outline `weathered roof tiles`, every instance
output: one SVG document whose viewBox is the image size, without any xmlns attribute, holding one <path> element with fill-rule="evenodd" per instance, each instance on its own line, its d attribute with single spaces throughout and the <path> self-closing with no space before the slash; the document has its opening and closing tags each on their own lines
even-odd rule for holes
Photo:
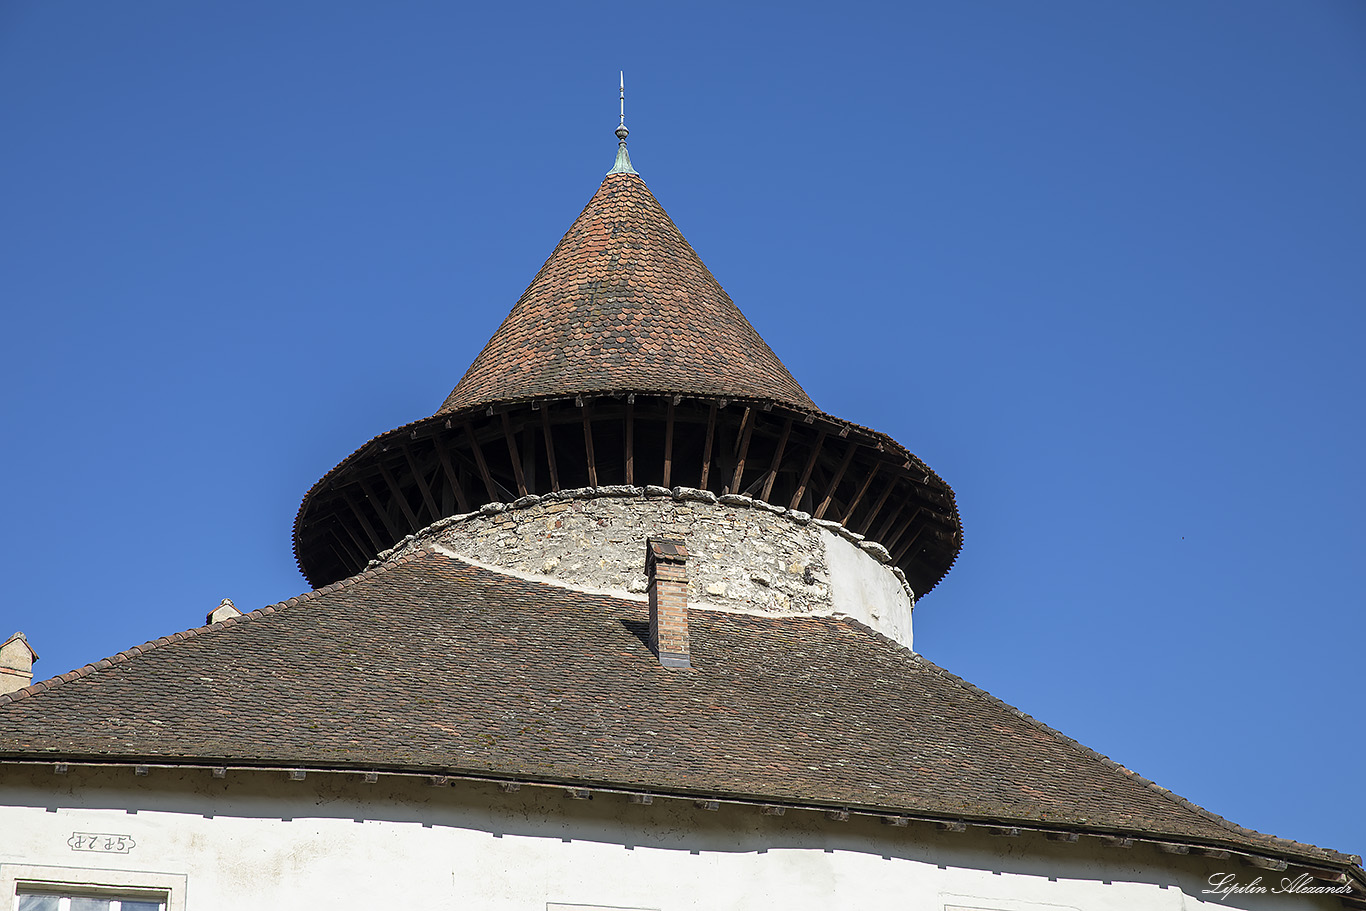
<svg viewBox="0 0 1366 911">
<path fill-rule="evenodd" d="M 716 281 L 637 174 L 609 174 L 437 414 L 499 402 L 582 393 L 620 391 L 678 393 L 764 399 L 813 411 L 816 406 Z"/>
<path fill-rule="evenodd" d="M 487 775 L 685 794 L 873 808 L 933 817 L 1111 833 L 1233 848 L 1341 865 L 1353 858 L 1241 829 L 1150 784 L 852 620 L 835 617 L 772 618 L 697 610 L 689 621 L 694 668 L 683 672 L 661 668 L 647 645 L 647 610 L 639 602 L 586 594 L 494 573 L 430 551 L 421 552 L 275 607 L 164 639 L 0 699 L 0 760 L 178 761 Z"/>
</svg>

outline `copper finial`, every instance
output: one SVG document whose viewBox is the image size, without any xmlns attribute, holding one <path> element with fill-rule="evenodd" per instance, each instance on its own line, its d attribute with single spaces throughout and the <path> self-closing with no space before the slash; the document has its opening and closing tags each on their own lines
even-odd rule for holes
<svg viewBox="0 0 1366 911">
<path fill-rule="evenodd" d="M 628 174 L 638 174 L 631 165 L 626 146 L 626 140 L 629 132 L 624 123 L 624 71 L 619 73 L 620 111 L 619 125 L 615 132 L 619 140 L 619 145 L 616 160 L 613 167 L 607 174 L 623 173 Z"/>
</svg>

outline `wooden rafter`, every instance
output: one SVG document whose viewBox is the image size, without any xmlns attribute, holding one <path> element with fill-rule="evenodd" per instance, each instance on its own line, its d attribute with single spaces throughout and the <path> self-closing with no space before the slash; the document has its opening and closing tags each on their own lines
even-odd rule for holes
<svg viewBox="0 0 1366 911">
<path fill-rule="evenodd" d="M 675 412 L 675 400 L 671 397 L 668 402 L 666 420 L 664 450 L 662 486 L 671 487 L 672 454 Z"/>
<path fill-rule="evenodd" d="M 348 538 L 339 533 L 335 525 L 328 530 L 328 536 L 333 542 L 332 547 L 338 555 L 343 566 L 365 565 L 366 560 L 356 553 L 350 544 Z"/>
<path fill-rule="evenodd" d="M 415 479 L 429 514 L 429 524 L 441 518 L 441 514 L 424 475 L 419 469 L 410 448 L 406 444 L 401 447 L 410 470 Z"/>
<path fill-rule="evenodd" d="M 874 536 L 874 540 L 880 542 L 886 539 L 895 524 L 904 510 L 907 502 L 903 499 L 892 512 Z"/>
<path fill-rule="evenodd" d="M 817 518 L 823 518 L 839 485 L 852 461 L 859 444 L 854 442 L 849 444 L 838 468 L 828 486 L 825 494 L 813 515 Z"/>
<path fill-rule="evenodd" d="M 927 526 L 927 524 L 923 523 L 915 534 L 893 553 L 893 564 L 898 563 L 904 556 L 915 544 Z"/>
<path fill-rule="evenodd" d="M 441 466 L 434 460 L 431 465 L 430 475 L 425 477 L 426 482 L 434 497 L 439 500 L 440 515 L 444 517 L 455 514 L 457 510 L 455 509 L 453 493 L 442 481 L 443 474 Z"/>
<path fill-rule="evenodd" d="M 582 415 L 587 465 L 590 486 L 595 488 L 599 486 L 597 474 L 593 442 L 591 414 L 591 404 L 585 402 L 582 409 Z"/>
<path fill-rule="evenodd" d="M 423 527 L 409 505 L 407 499 L 390 470 L 383 460 L 377 460 L 377 466 L 392 496 L 396 500 L 409 524 L 409 532 Z"/>
<path fill-rule="evenodd" d="M 390 536 L 388 544 L 381 545 L 381 550 L 386 548 L 396 541 L 400 539 L 403 535 L 388 514 L 388 510 L 381 507 L 381 502 L 368 485 L 362 480 L 358 479 L 356 483 L 367 500 L 384 525 Z"/>
<path fill-rule="evenodd" d="M 543 405 L 541 409 L 543 434 L 551 483 L 551 489 L 556 491 L 560 490 L 553 440 L 548 413 L 548 403 Z"/>
<path fill-rule="evenodd" d="M 755 420 L 755 414 L 752 408 L 746 407 L 742 417 L 741 431 L 736 450 L 736 466 L 729 490 L 734 493 L 739 491 L 750 441 Z"/>
<path fill-rule="evenodd" d="M 785 421 L 768 471 L 765 477 L 762 490 L 759 499 L 768 502 L 773 488 L 789 436 L 793 421 L 789 416 Z"/>
<path fill-rule="evenodd" d="M 840 521 L 846 525 L 862 500 L 881 467 L 882 462 L 874 462 L 872 470 L 866 475 L 862 484 L 842 516 Z"/>
<path fill-rule="evenodd" d="M 433 436 L 433 441 L 442 469 L 446 476 L 449 487 L 453 491 L 459 509 L 462 514 L 470 511 L 470 507 L 460 480 L 451 463 L 449 455 L 439 434 Z"/>
<path fill-rule="evenodd" d="M 360 566 L 364 566 L 369 557 L 379 552 L 379 549 L 372 552 L 367 547 L 363 541 L 358 537 L 351 527 L 349 522 L 339 521 L 336 524 L 340 526 L 354 545 L 355 550 L 366 558 L 360 562 Z"/>
<path fill-rule="evenodd" d="M 380 538 L 358 504 L 344 488 L 341 492 L 341 496 L 357 519 L 366 535 L 371 541 L 376 554 L 385 549 L 387 545 Z"/>
<path fill-rule="evenodd" d="M 766 472 L 759 475 L 745 488 L 739 492 L 743 495 L 753 497 L 758 493 L 768 475 Z"/>
<path fill-rule="evenodd" d="M 827 435 L 827 431 L 822 428 L 808 458 L 791 502 L 789 508 L 796 510 L 806 490 L 810 477 Z"/>
<path fill-rule="evenodd" d="M 715 434 L 716 420 L 718 408 L 717 403 L 713 402 L 710 406 L 703 454 L 699 487 L 701 489 L 707 489 L 713 445 Z"/>
<path fill-rule="evenodd" d="M 537 468 L 535 456 L 535 430 L 530 421 L 523 423 L 523 435 L 521 449 L 523 470 L 528 490 L 533 491 L 537 490 Z"/>
<path fill-rule="evenodd" d="M 899 522 L 896 527 L 878 540 L 888 551 L 892 552 L 911 527 L 915 526 L 917 520 L 924 511 L 923 505 L 917 505 L 910 516 Z"/>
<path fill-rule="evenodd" d="M 628 396 L 625 413 L 624 444 L 625 485 L 634 485 L 634 460 L 633 439 L 634 417 L 634 396 Z"/>
<path fill-rule="evenodd" d="M 490 502 L 496 502 L 500 500 L 495 485 L 488 468 L 473 428 L 468 421 L 464 423 L 464 428 L 469 439 L 478 470 L 485 485 L 487 494 Z"/>
<path fill-rule="evenodd" d="M 324 542 L 328 550 L 330 551 L 335 562 L 342 567 L 344 573 L 349 561 L 349 554 L 340 545 L 340 541 L 335 534 L 329 534 Z"/>
<path fill-rule="evenodd" d="M 895 486 L 895 480 L 891 480 L 885 487 L 866 518 L 858 530 L 858 533 L 866 536 L 873 523 L 890 496 Z"/>
<path fill-rule="evenodd" d="M 518 490 L 519 496 L 526 496 L 528 491 L 514 434 L 511 428 L 510 420 L 506 411 L 501 413 L 501 422 Z"/>
</svg>

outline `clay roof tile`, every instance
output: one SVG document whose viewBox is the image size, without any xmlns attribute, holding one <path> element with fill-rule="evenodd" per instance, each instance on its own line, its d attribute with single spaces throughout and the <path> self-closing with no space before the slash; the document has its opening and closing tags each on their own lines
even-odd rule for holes
<svg viewBox="0 0 1366 911">
<path fill-rule="evenodd" d="M 437 413 L 499 402 L 613 389 L 760 398 L 813 411 L 816 406 L 720 286 L 637 174 L 614 173 L 607 176 L 504 321 Z"/>
</svg>

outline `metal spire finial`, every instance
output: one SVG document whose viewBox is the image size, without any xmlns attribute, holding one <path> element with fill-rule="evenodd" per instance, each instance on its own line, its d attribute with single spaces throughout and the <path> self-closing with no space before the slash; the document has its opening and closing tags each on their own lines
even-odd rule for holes
<svg viewBox="0 0 1366 911">
<path fill-rule="evenodd" d="M 624 70 L 620 75 L 619 85 L 620 95 L 620 114 L 619 125 L 615 132 L 619 140 L 619 145 L 616 160 L 614 166 L 608 173 L 609 175 L 618 173 L 637 174 L 631 165 L 626 146 L 626 142 L 629 131 L 624 124 Z"/>
</svg>

